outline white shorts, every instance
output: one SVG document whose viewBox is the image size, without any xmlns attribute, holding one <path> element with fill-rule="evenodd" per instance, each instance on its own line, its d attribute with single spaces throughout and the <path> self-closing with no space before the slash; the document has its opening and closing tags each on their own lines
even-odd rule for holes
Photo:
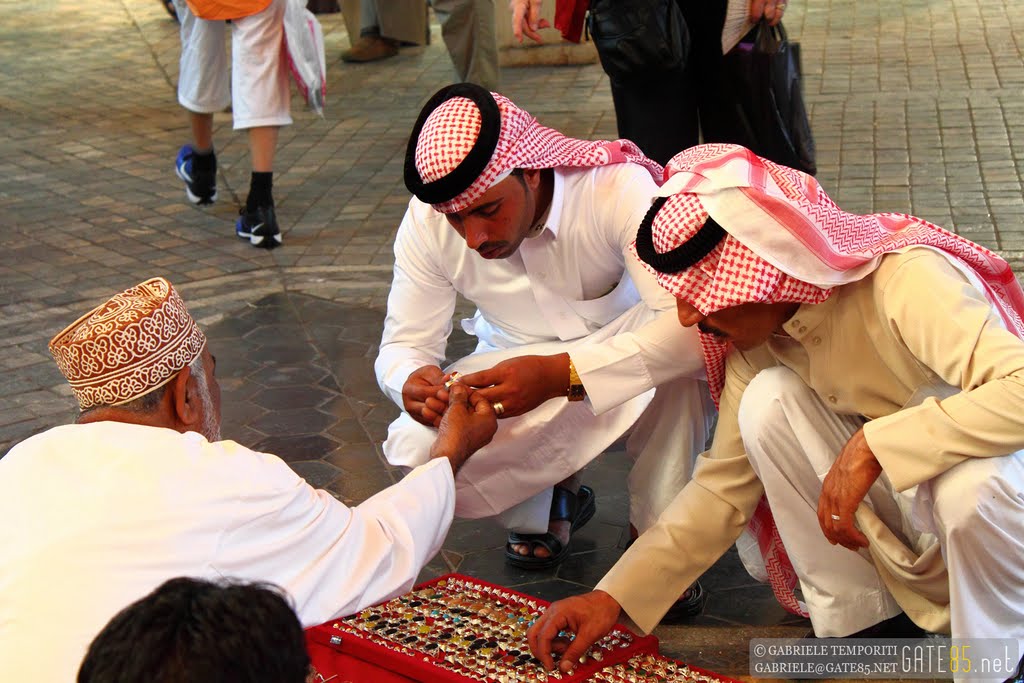
<svg viewBox="0 0 1024 683">
<path fill-rule="evenodd" d="M 181 25 L 181 53 L 177 101 L 187 110 L 197 113 L 213 113 L 224 110 L 231 104 L 235 129 L 292 124 L 288 73 L 283 54 L 284 31 L 283 26 L 284 0 L 273 0 L 265 10 L 254 15 L 232 20 L 232 64 L 229 72 L 224 38 L 227 22 L 200 19 L 193 14 L 184 0 L 174 0 Z"/>
</svg>

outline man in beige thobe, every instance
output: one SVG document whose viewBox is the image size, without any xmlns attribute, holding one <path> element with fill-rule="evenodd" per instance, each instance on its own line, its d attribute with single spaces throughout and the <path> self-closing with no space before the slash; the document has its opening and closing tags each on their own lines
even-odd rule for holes
<svg viewBox="0 0 1024 683">
<path fill-rule="evenodd" d="M 983 248 L 924 221 L 900 214 L 855 215 L 840 211 L 810 176 L 770 163 L 735 145 L 702 145 L 680 154 L 669 165 L 662 196 L 641 226 L 634 249 L 676 299 L 680 324 L 701 330 L 709 381 L 721 411 L 713 446 L 700 457 L 692 480 L 590 594 L 555 603 L 529 632 L 535 654 L 551 665 L 551 649 L 562 650 L 565 669 L 625 611 L 645 632 L 653 629 L 679 589 L 716 562 L 746 527 L 765 493 L 817 637 L 849 636 L 890 624 L 902 613 L 920 627 L 962 638 L 1012 638 L 1024 645 L 1024 476 L 1024 294 L 1005 261 Z M 555 637 L 565 627 L 578 635 L 568 648 Z"/>
</svg>

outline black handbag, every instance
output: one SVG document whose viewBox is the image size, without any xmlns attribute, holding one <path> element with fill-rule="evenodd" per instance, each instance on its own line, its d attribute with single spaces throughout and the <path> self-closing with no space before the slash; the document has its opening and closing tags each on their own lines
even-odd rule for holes
<svg viewBox="0 0 1024 683">
<path fill-rule="evenodd" d="M 669 73 L 680 73 L 685 67 L 690 41 L 686 23 L 675 0 L 592 0 L 587 19 L 588 32 L 595 45 L 603 68 L 611 80 L 619 82 L 652 82 Z"/>
<path fill-rule="evenodd" d="M 762 21 L 731 51 L 723 59 L 723 80 L 728 86 L 735 111 L 738 140 L 757 154 L 770 160 L 812 174 L 816 173 L 815 146 L 802 94 L 802 73 L 799 44 L 789 41 L 781 23 L 773 27 Z"/>
</svg>

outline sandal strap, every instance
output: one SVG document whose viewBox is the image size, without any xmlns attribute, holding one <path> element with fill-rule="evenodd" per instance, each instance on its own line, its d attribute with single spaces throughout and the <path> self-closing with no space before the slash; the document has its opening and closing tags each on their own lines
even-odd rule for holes
<svg viewBox="0 0 1024 683">
<path fill-rule="evenodd" d="M 549 520 L 554 521 L 571 521 L 575 519 L 579 503 L 578 494 L 571 491 L 563 487 L 555 486 L 553 489 Z"/>
</svg>

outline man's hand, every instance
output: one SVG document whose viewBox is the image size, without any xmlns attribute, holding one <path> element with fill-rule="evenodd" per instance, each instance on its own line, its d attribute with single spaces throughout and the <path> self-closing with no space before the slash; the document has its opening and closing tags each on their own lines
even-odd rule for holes
<svg viewBox="0 0 1024 683">
<path fill-rule="evenodd" d="M 509 5 L 512 17 L 512 30 L 517 41 L 522 44 L 524 34 L 539 44 L 544 42 L 537 30 L 551 26 L 546 19 L 540 18 L 542 0 L 510 0 Z"/>
<path fill-rule="evenodd" d="M 453 472 L 457 474 L 462 465 L 472 454 L 491 441 L 497 429 L 496 417 L 490 403 L 478 392 L 472 392 L 466 387 L 456 383 L 450 388 L 448 407 L 440 421 L 438 434 L 431 448 L 430 458 L 447 457 L 451 462 Z"/>
<path fill-rule="evenodd" d="M 772 26 L 776 25 L 782 20 L 787 4 L 788 0 L 751 0 L 749 10 L 749 18 L 751 22 L 758 23 L 763 18 Z"/>
<path fill-rule="evenodd" d="M 459 382 L 475 388 L 491 403 L 500 402 L 503 408 L 502 417 L 512 417 L 529 412 L 545 401 L 568 394 L 569 354 L 559 354 L 552 356 L 528 355 L 505 360 L 489 369 L 460 376 Z M 438 398 L 444 400 L 444 392 L 438 394 Z"/>
<path fill-rule="evenodd" d="M 437 398 L 438 392 L 443 389 L 446 377 L 439 366 L 424 366 L 411 373 L 403 387 L 402 392 L 403 406 L 407 413 L 418 422 L 428 427 L 437 427 L 445 410 L 446 404 Z"/>
<path fill-rule="evenodd" d="M 558 668 L 564 673 L 570 673 L 580 658 L 592 644 L 605 635 L 613 628 L 621 612 L 621 606 L 608 594 L 599 590 L 579 596 L 570 597 L 553 603 L 530 628 L 527 634 L 528 642 L 533 655 L 549 670 L 554 668 L 553 652 L 562 656 Z M 571 642 L 557 634 L 562 631 L 574 633 L 575 637 Z"/>
<path fill-rule="evenodd" d="M 882 468 L 868 445 L 861 427 L 849 440 L 824 479 L 817 511 L 820 527 L 831 544 L 839 544 L 851 550 L 868 547 L 868 540 L 854 524 L 854 513 L 872 485 L 881 474 Z"/>
</svg>

